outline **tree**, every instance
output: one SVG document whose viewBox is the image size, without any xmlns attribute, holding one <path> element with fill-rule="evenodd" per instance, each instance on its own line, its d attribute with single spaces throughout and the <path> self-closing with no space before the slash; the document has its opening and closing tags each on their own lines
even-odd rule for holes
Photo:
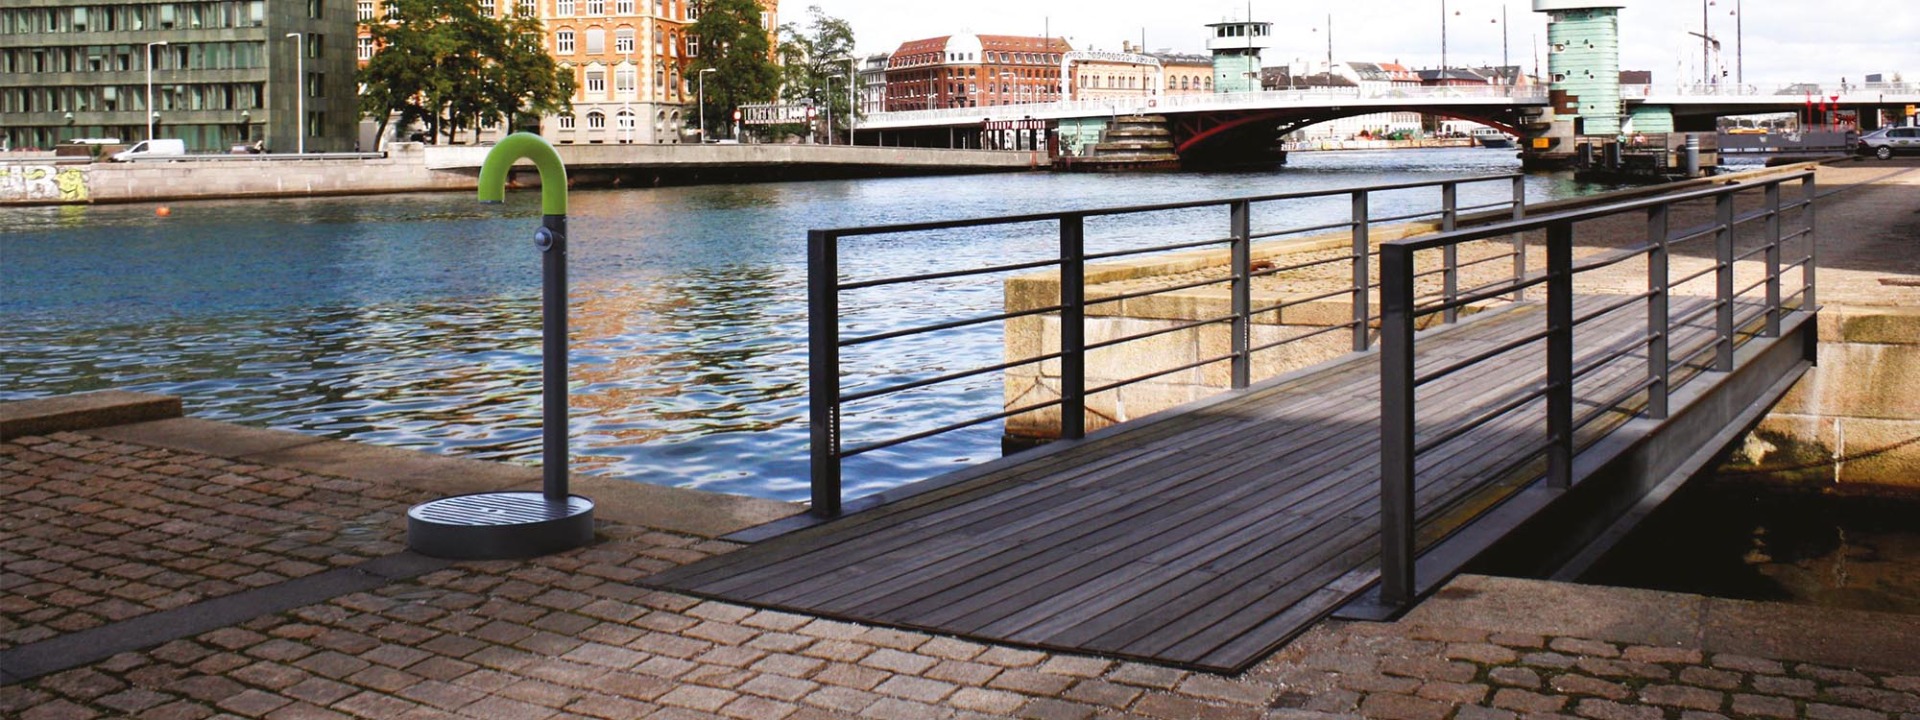
<svg viewBox="0 0 1920 720">
<path fill-rule="evenodd" d="M 699 55 L 689 69 L 689 77 L 698 78 L 701 70 L 710 68 L 714 70 L 705 82 L 705 112 L 713 116 L 730 119 L 732 110 L 744 104 L 771 101 L 775 96 L 781 73 L 772 60 L 772 41 L 763 25 L 764 17 L 758 0 L 703 0 L 700 17 L 689 31 L 700 40 Z"/>
<path fill-rule="evenodd" d="M 545 113 L 569 109 L 573 83 L 539 47 L 540 23 L 528 16 L 499 19 L 483 15 L 471 0 L 389 0 L 390 22 L 374 24 L 371 34 L 380 50 L 358 76 L 362 86 L 361 111 L 377 120 L 383 137 L 387 118 L 398 114 L 402 128 L 424 120 L 434 134 L 452 140 L 461 129 L 477 130 L 488 120 L 503 119 L 509 130 L 521 123 L 523 113 Z"/>
<path fill-rule="evenodd" d="M 853 56 L 855 41 L 853 29 L 845 20 L 824 14 L 820 6 L 811 6 L 808 10 L 811 20 L 805 30 L 791 22 L 781 28 L 782 39 L 779 51 L 783 68 L 783 95 L 789 101 L 808 101 L 815 107 L 828 112 L 836 126 L 845 124 L 854 108 L 848 89 L 858 82 L 858 74 L 849 61 Z"/>
</svg>

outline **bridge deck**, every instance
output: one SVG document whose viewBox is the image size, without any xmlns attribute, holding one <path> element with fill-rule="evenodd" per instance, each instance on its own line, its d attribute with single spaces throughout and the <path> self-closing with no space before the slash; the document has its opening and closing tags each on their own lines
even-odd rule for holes
<svg viewBox="0 0 1920 720">
<path fill-rule="evenodd" d="M 1369 353 L 1198 404 L 994 472 L 652 577 L 646 585 L 746 604 L 1043 648 L 1117 656 L 1213 670 L 1243 670 L 1363 589 L 1378 576 L 1379 360 Z M 1421 458 L 1418 492 L 1423 546 L 1456 528 L 1467 515 L 1541 472 L 1505 470 L 1539 445 L 1544 410 L 1536 403 L 1506 415 Z M 1525 392 L 1543 380 L 1543 353 L 1536 344 L 1421 388 L 1422 436 L 1436 436 Z M 1421 367 L 1433 369 L 1476 355 L 1543 327 L 1543 308 L 1524 303 L 1435 333 L 1419 344 Z M 1579 328 L 1577 368 L 1622 347 L 1643 343 L 1645 308 L 1632 304 Z M 1645 379 L 1644 355 L 1625 357 L 1580 380 L 1575 393 L 1582 407 Z M 1710 340 L 1710 328 L 1675 328 L 1675 358 Z M 1705 303 L 1675 299 L 1675 316 Z M 1587 440 L 1615 425 L 1598 421 L 1586 429 Z M 1596 309 L 1610 298 L 1582 298 L 1578 306 Z"/>
</svg>

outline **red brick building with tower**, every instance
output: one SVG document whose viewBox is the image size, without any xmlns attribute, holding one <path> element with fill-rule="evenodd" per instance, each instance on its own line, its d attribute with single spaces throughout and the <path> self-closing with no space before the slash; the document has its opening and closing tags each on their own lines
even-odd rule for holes
<svg viewBox="0 0 1920 720">
<path fill-rule="evenodd" d="M 889 59 L 886 74 L 886 111 L 900 111 L 1046 102 L 1062 100 L 1061 59 L 1073 47 L 1062 38 L 965 34 L 910 41 L 902 44 Z"/>
</svg>

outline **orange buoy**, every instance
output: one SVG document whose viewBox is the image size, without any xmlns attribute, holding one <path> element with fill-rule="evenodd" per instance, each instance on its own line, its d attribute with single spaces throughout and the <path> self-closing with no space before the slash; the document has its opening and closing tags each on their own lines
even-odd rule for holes
<svg viewBox="0 0 1920 720">
<path fill-rule="evenodd" d="M 172 214 L 170 208 L 166 206 L 161 206 L 155 209 L 156 216 L 161 217 L 168 217 Z"/>
</svg>

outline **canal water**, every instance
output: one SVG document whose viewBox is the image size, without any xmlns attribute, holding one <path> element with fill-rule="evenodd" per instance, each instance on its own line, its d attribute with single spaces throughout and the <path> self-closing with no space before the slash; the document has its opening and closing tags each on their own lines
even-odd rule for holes
<svg viewBox="0 0 1920 720">
<path fill-rule="evenodd" d="M 149 205 L 0 209 L 0 401 L 115 387 L 181 395 L 193 416 L 477 458 L 525 462 L 539 459 L 539 258 L 530 239 L 538 217 L 537 193 L 521 192 L 503 208 L 478 204 L 467 193 L 324 199 L 176 203 L 164 219 Z M 573 435 L 577 471 L 793 501 L 807 496 L 805 237 L 808 229 L 1190 200 L 1513 172 L 1519 167 L 1510 151 L 1450 150 L 1297 154 L 1286 169 L 1254 173 L 1099 175 L 1019 174 L 575 192 L 572 205 Z M 1028 226 L 995 233 L 935 234 L 850 243 L 840 251 L 849 275 L 905 274 L 1039 257 L 1051 251 L 1053 229 Z M 846 466 L 848 496 L 862 495 L 999 455 L 1000 428 L 991 424 L 856 458 Z M 1000 376 L 987 375 L 874 404 L 848 418 L 848 440 L 879 431 L 902 434 L 1000 410 Z M 876 382 L 1001 362 L 999 329 L 990 327 L 888 346 L 853 369 Z M 997 309 L 1002 289 L 994 280 L 947 284 L 931 295 L 869 296 L 844 308 L 850 325 L 873 330 Z M 1224 236 L 1225 213 L 1188 212 L 1143 223 L 1090 224 L 1089 245 Z M 1257 229 L 1335 223 L 1348 211 L 1345 198 L 1287 206 L 1284 216 L 1256 217 Z M 1438 189 L 1376 197 L 1375 217 L 1437 208 Z M 1527 179 L 1533 202 L 1598 192 L 1558 174 Z M 1463 206 L 1500 202 L 1511 192 L 1504 182 L 1463 187 Z"/>
</svg>

